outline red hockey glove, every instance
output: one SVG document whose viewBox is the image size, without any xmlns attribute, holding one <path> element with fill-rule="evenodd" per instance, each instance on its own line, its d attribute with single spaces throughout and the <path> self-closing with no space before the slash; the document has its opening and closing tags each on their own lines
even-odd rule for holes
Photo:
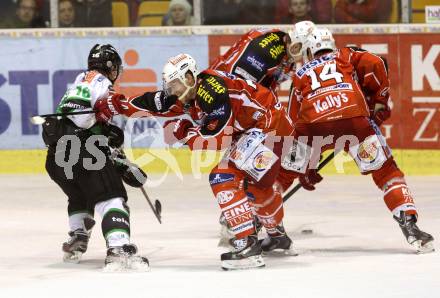
<svg viewBox="0 0 440 298">
<path fill-rule="evenodd" d="M 193 126 L 192 122 L 186 119 L 173 119 L 175 120 L 170 120 L 165 122 L 164 125 L 164 137 L 165 143 L 171 145 L 183 139 L 187 136 L 188 130 L 189 129 L 193 127 Z"/>
<path fill-rule="evenodd" d="M 375 107 L 372 118 L 375 123 L 379 126 L 391 116 L 391 111 L 389 107 L 382 104 L 376 104 Z"/>
<path fill-rule="evenodd" d="M 314 185 L 322 181 L 323 177 L 318 173 L 316 169 L 310 169 L 304 174 L 299 177 L 299 181 L 303 188 L 309 191 L 311 191 L 315 190 L 315 186 Z"/>
<path fill-rule="evenodd" d="M 127 101 L 124 95 L 120 94 L 114 94 L 114 93 L 105 98 L 97 100 L 94 106 L 94 110 L 96 111 L 95 116 L 97 121 L 106 123 L 110 121 L 114 115 L 120 114 L 127 109 Z"/>
</svg>

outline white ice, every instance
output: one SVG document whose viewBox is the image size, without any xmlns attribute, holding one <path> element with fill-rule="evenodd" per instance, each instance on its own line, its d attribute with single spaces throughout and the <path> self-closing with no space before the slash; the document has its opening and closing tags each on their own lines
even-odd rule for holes
<svg viewBox="0 0 440 298">
<path fill-rule="evenodd" d="M 315 192 L 299 191 L 285 206 L 285 225 L 300 255 L 296 257 L 265 258 L 265 269 L 229 272 L 221 271 L 219 256 L 223 249 L 217 247 L 219 227 L 218 222 L 219 209 L 209 189 L 206 176 L 200 180 L 188 175 L 182 181 L 170 175 L 161 186 L 147 190 L 152 198 L 161 200 L 163 207 L 163 224 L 159 225 L 138 189 L 129 189 L 129 201 L 131 208 L 132 239 L 151 263 L 151 271 L 146 273 L 101 273 L 106 247 L 98 224 L 95 228 L 88 251 L 80 264 L 66 264 L 62 263 L 61 243 L 67 239 L 66 199 L 56 185 L 46 175 L 2 175 L 0 179 L 1 200 L 0 211 L 1 230 L 0 257 L 0 298 L 31 297 L 117 297 L 121 298 L 146 297 L 340 297 L 360 298 L 367 297 L 431 298 L 440 297 L 440 258 L 438 252 L 417 256 L 404 239 L 399 227 L 392 218 L 370 177 L 350 176 L 327 176 Z M 419 227 L 440 240 L 439 177 L 409 177 L 408 181 L 414 195 L 419 212 Z M 313 229 L 313 235 L 301 235 L 302 229 Z"/>
</svg>

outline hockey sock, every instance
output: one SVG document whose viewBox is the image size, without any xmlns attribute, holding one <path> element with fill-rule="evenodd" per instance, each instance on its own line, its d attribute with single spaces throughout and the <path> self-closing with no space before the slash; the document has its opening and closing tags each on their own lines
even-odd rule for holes
<svg viewBox="0 0 440 298">
<path fill-rule="evenodd" d="M 284 215 L 283 207 L 283 203 L 281 195 L 278 191 L 274 191 L 272 187 L 262 189 L 254 186 L 249 186 L 248 191 L 253 199 L 251 203 L 259 220 L 265 228 L 269 235 L 274 236 L 279 234 L 277 227 L 282 224 L 282 220 Z"/>
<path fill-rule="evenodd" d="M 266 229 L 269 236 L 272 237 L 277 237 L 281 236 L 286 235 L 285 229 L 284 228 L 282 222 L 274 228 Z"/>
<path fill-rule="evenodd" d="M 384 200 L 387 206 L 394 216 L 399 217 L 402 210 L 406 215 L 417 214 L 416 208 L 411 194 L 403 178 L 399 179 L 393 179 L 385 184 L 383 189 L 384 193 Z"/>
<path fill-rule="evenodd" d="M 248 236 L 255 232 L 254 217 L 252 210 L 250 206 L 248 197 L 243 189 L 243 178 L 240 173 L 231 168 L 224 169 L 214 168 L 209 177 L 210 184 L 214 195 L 218 203 L 224 217 L 227 222 L 231 233 L 238 239 Z"/>
<path fill-rule="evenodd" d="M 254 221 L 254 217 L 246 195 L 243 191 L 225 190 L 227 191 L 221 191 L 217 193 L 216 197 L 225 218 L 226 219 L 231 230 L 237 239 L 243 238 L 250 235 L 255 232 Z"/>
<path fill-rule="evenodd" d="M 405 181 L 403 172 L 398 167 L 393 158 L 389 158 L 381 168 L 372 172 L 372 176 L 375 183 L 384 193 L 384 201 L 388 208 L 393 214 L 394 216 L 399 217 L 401 211 L 404 211 L 406 215 L 417 214 L 416 208 L 411 194 Z"/>
<path fill-rule="evenodd" d="M 86 211 L 79 211 L 68 215 L 70 216 L 69 217 L 69 226 L 71 231 L 74 231 L 80 229 L 87 230 L 85 226 L 84 225 L 84 220 L 85 218 L 89 218 L 92 219 L 92 216 Z"/>
<path fill-rule="evenodd" d="M 121 198 L 115 198 L 103 202 L 99 202 L 95 207 L 98 213 L 102 215 L 102 223 L 101 223 L 103 235 L 106 240 L 108 247 L 119 247 L 130 243 L 130 230 L 129 213 L 127 209 L 124 205 L 124 200 Z"/>
</svg>

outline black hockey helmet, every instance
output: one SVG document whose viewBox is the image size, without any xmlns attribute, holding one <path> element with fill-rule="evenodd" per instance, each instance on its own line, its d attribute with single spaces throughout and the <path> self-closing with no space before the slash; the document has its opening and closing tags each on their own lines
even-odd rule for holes
<svg viewBox="0 0 440 298">
<path fill-rule="evenodd" d="M 114 47 L 109 44 L 102 45 L 100 44 L 96 44 L 91 48 L 88 58 L 88 70 L 97 70 L 101 72 L 108 77 L 109 77 L 112 71 L 116 69 L 118 77 L 122 71 L 122 62 L 121 58 Z"/>
</svg>

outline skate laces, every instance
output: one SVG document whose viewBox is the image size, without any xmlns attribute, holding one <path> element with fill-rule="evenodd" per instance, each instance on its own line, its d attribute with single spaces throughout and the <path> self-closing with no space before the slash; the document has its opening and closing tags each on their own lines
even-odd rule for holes
<svg viewBox="0 0 440 298">
<path fill-rule="evenodd" d="M 128 255 L 130 255 L 128 256 L 134 255 L 136 254 L 138 250 L 136 245 L 132 244 L 126 244 L 122 246 L 122 250 Z"/>
<path fill-rule="evenodd" d="M 272 238 L 277 238 L 286 236 L 286 233 L 284 227 L 280 225 L 277 226 L 273 228 L 267 230 L 268 235 Z"/>
<path fill-rule="evenodd" d="M 87 240 L 89 236 L 87 232 L 82 229 L 78 229 L 74 231 L 69 231 L 68 234 L 70 237 L 67 242 L 69 243 L 73 242 L 77 240 Z"/>
<path fill-rule="evenodd" d="M 118 256 L 125 256 L 127 257 L 135 255 L 137 252 L 137 246 L 133 244 L 126 244 L 120 247 L 110 247 L 108 250 L 111 255 Z"/>
<path fill-rule="evenodd" d="M 234 249 L 232 250 L 235 252 L 241 251 L 242 250 L 246 248 L 248 244 L 248 237 L 244 238 L 238 239 L 233 239 L 232 238 L 231 243 Z"/>
</svg>

